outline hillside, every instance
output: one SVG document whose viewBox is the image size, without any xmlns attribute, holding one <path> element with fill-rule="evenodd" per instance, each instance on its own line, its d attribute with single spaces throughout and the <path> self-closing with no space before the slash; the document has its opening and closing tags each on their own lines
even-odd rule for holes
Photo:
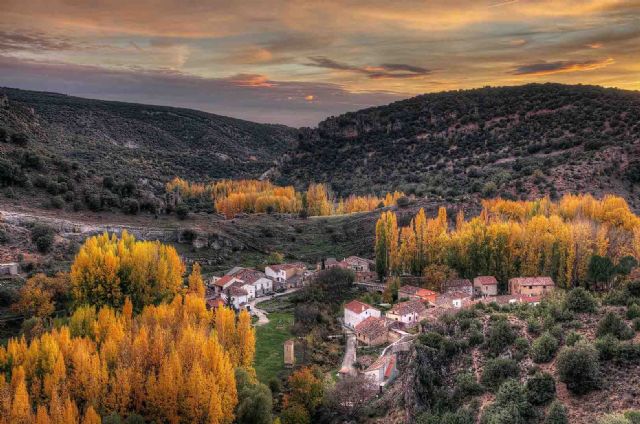
<svg viewBox="0 0 640 424">
<path fill-rule="evenodd" d="M 83 187 L 88 187 L 95 195 L 95 184 L 101 184 L 102 177 L 110 176 L 115 183 L 143 185 L 152 193 L 161 192 L 164 183 L 175 175 L 196 180 L 223 178 L 258 177 L 274 165 L 284 152 L 293 148 L 296 138 L 296 130 L 282 126 L 259 124 L 192 110 L 86 99 L 57 94 L 0 88 L 0 98 L 4 98 L 0 110 L 0 154 L 20 169 L 4 168 L 2 185 L 21 186 L 38 185 L 38 178 L 66 184 L 64 190 L 50 189 L 50 193 L 78 197 L 82 196 Z M 111 192 L 122 198 L 133 197 L 131 193 Z"/>
<path fill-rule="evenodd" d="M 279 182 L 303 186 L 308 181 L 328 181 L 337 194 L 376 192 L 398 189 L 410 194 L 453 200 L 501 195 L 508 198 L 531 198 L 546 194 L 556 195 L 565 192 L 617 193 L 625 196 L 636 209 L 640 204 L 632 185 L 640 181 L 640 93 L 592 86 L 549 84 L 534 84 L 517 87 L 487 88 L 421 95 L 410 99 L 329 118 L 314 129 L 302 129 L 299 147 L 290 161 L 283 165 Z"/>
</svg>

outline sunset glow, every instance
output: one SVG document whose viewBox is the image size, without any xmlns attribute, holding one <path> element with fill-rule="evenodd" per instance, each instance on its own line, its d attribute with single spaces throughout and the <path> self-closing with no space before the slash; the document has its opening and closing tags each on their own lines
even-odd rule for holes
<svg viewBox="0 0 640 424">
<path fill-rule="evenodd" d="M 30 89 L 56 91 L 81 96 L 191 107 L 263 122 L 275 122 L 293 125 L 314 125 L 326 116 L 428 92 L 496 85 L 513 85 L 544 81 L 601 85 L 640 90 L 640 1 L 593 0 L 577 1 L 551 0 L 473 1 L 469 0 L 385 2 L 346 1 L 184 2 L 167 0 L 78 2 L 61 0 L 3 1 L 0 17 L 0 85 Z"/>
</svg>

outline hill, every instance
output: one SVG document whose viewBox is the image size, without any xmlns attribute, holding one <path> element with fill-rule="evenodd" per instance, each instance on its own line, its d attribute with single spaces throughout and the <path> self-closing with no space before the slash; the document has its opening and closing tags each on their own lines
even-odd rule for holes
<svg viewBox="0 0 640 424">
<path fill-rule="evenodd" d="M 284 126 L 259 124 L 192 110 L 175 108 L 85 99 L 58 94 L 28 91 L 6 88 L 0 90 L 0 96 L 3 100 L 0 109 L 0 156 L 20 168 L 14 168 L 3 162 L 2 186 L 46 185 L 50 181 L 67 184 L 64 190 L 48 189 L 51 194 L 79 198 L 84 196 L 83 187 L 87 187 L 95 195 L 95 185 L 101 185 L 103 177 L 111 177 L 111 181 L 117 184 L 146 185 L 150 193 L 162 192 L 164 183 L 175 175 L 195 180 L 250 177 L 256 178 L 273 166 L 283 153 L 293 148 L 296 141 L 296 130 Z M 119 194 L 109 190 L 121 198 L 132 197 L 132 193 Z M 38 183 L 40 176 L 47 181 Z"/>
<path fill-rule="evenodd" d="M 337 194 L 379 192 L 395 189 L 420 196 L 457 200 L 498 195 L 508 198 L 533 198 L 545 194 L 555 195 L 567 192 L 616 193 L 625 196 L 636 209 L 640 205 L 632 185 L 640 181 L 640 93 L 592 86 L 549 84 L 532 84 L 517 87 L 487 88 L 427 94 L 386 105 L 328 118 L 315 129 L 302 129 L 298 149 L 281 168 L 280 182 L 301 186 L 310 181 L 328 181 Z"/>
</svg>

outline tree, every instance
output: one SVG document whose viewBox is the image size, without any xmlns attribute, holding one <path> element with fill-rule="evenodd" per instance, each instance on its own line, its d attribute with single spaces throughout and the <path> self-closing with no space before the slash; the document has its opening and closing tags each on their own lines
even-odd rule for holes
<svg viewBox="0 0 640 424">
<path fill-rule="evenodd" d="M 543 424 L 570 424 L 567 416 L 566 408 L 560 401 L 556 400 L 551 405 Z"/>
<path fill-rule="evenodd" d="M 107 305 L 121 307 L 125 297 L 129 296 L 136 310 L 141 310 L 143 306 L 169 300 L 182 289 L 185 267 L 174 247 L 162 244 L 160 242 L 138 241 L 131 235 L 124 231 L 119 239 L 116 235 L 110 237 L 107 233 L 87 239 L 80 249 L 71 267 L 71 279 L 73 296 L 77 304 L 87 303 L 99 306 Z"/>
<path fill-rule="evenodd" d="M 285 405 L 296 404 L 304 406 L 311 415 L 322 400 L 323 394 L 323 387 L 322 382 L 319 378 L 315 376 L 311 368 L 306 367 L 298 370 L 291 375 L 288 380 L 289 393 L 285 397 L 284 401 Z"/>
<path fill-rule="evenodd" d="M 610 335 L 622 340 L 630 339 L 634 337 L 635 333 L 618 315 L 613 312 L 608 312 L 599 322 L 596 331 L 597 337 L 603 337 L 607 335 Z"/>
<path fill-rule="evenodd" d="M 28 395 L 25 379 L 25 371 L 21 366 L 17 368 L 12 376 L 11 384 L 14 389 L 13 397 L 10 414 L 11 423 L 22 424 L 31 424 L 32 416 L 29 394 Z"/>
<path fill-rule="evenodd" d="M 516 338 L 516 334 L 506 319 L 499 319 L 491 325 L 485 342 L 485 345 L 489 351 L 494 356 L 499 355 L 504 349 L 512 344 Z"/>
<path fill-rule="evenodd" d="M 532 342 L 531 351 L 533 361 L 537 363 L 545 363 L 551 361 L 556 352 L 558 348 L 558 343 L 557 339 L 548 332 L 546 332 Z"/>
<path fill-rule="evenodd" d="M 309 413 L 305 407 L 296 403 L 286 406 L 280 417 L 282 424 L 311 424 L 311 418 Z"/>
<path fill-rule="evenodd" d="M 597 303 L 595 299 L 588 291 L 581 287 L 577 287 L 569 291 L 566 296 L 565 300 L 565 304 L 567 308 L 573 312 L 584 313 L 592 313 L 596 311 L 597 307 Z"/>
<path fill-rule="evenodd" d="M 195 294 L 200 297 L 204 298 L 205 294 L 205 287 L 204 282 L 202 278 L 200 264 L 196 262 L 192 267 L 192 271 L 188 278 L 188 284 L 189 292 Z"/>
<path fill-rule="evenodd" d="M 55 233 L 53 229 L 45 225 L 41 224 L 35 224 L 31 230 L 31 237 L 32 241 L 36 246 L 38 250 L 42 253 L 48 253 L 52 246 L 54 241 L 54 235 Z"/>
<path fill-rule="evenodd" d="M 348 375 L 339 380 L 331 390 L 325 395 L 326 403 L 331 410 L 337 412 L 345 419 L 357 420 L 361 415 L 364 409 L 371 401 L 377 392 L 377 387 L 368 378 L 360 374 L 356 376 Z"/>
<path fill-rule="evenodd" d="M 597 388 L 599 384 L 599 368 L 598 353 L 594 346 L 586 342 L 578 342 L 574 346 L 561 349 L 556 362 L 556 366 L 559 374 L 560 380 L 566 384 L 568 389 L 576 394 L 583 394 Z"/>
<path fill-rule="evenodd" d="M 589 279 L 597 285 L 601 283 L 608 283 L 612 278 L 614 274 L 615 270 L 614 264 L 609 257 L 604 257 L 597 255 L 593 255 L 589 261 L 588 272 Z"/>
<path fill-rule="evenodd" d="M 515 378 L 519 375 L 519 369 L 518 365 L 514 360 L 505 358 L 495 358 L 486 362 L 481 379 L 481 383 L 492 390 L 496 390 L 506 379 Z"/>
<path fill-rule="evenodd" d="M 236 370 L 236 378 L 238 397 L 238 403 L 236 411 L 236 422 L 239 424 L 272 424 L 271 412 L 272 408 L 272 394 L 268 387 L 264 384 L 251 382 L 252 377 L 248 374 L 246 370 L 240 368 Z"/>
<path fill-rule="evenodd" d="M 555 385 L 555 381 L 552 375 L 544 372 L 539 372 L 527 380 L 526 385 L 526 390 L 528 401 L 534 405 L 542 405 L 547 403 L 555 397 L 556 390 Z"/>
<path fill-rule="evenodd" d="M 376 224 L 376 243 L 375 247 L 376 255 L 376 270 L 381 279 L 388 274 L 389 271 L 395 267 L 398 247 L 398 230 L 396 216 L 394 212 L 382 212 L 382 213 Z"/>
</svg>

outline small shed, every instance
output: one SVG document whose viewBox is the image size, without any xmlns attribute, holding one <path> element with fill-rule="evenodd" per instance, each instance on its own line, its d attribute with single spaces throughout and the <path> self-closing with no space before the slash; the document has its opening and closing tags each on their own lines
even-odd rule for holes
<svg viewBox="0 0 640 424">
<path fill-rule="evenodd" d="M 290 339 L 284 342 L 284 365 L 288 368 L 292 368 L 295 364 L 295 343 L 294 339 Z"/>
</svg>

